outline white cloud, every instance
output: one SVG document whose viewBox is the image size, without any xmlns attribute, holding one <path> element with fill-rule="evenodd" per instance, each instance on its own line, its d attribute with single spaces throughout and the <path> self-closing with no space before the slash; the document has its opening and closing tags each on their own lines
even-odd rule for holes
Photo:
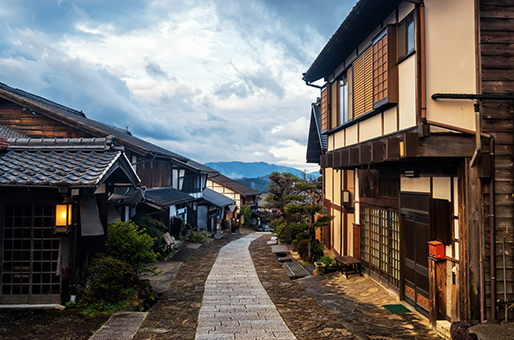
<svg viewBox="0 0 514 340">
<path fill-rule="evenodd" d="M 120 4 L 95 0 L 84 2 L 16 2 L 12 8 L 0 3 L 0 15 L 6 35 L 0 36 L 0 81 L 85 112 L 88 117 L 123 128 L 127 126 L 135 135 L 201 162 L 234 160 L 275 162 L 300 167 L 304 164 L 310 105 L 319 95 L 318 91 L 306 86 L 301 79 L 301 73 L 307 69 L 333 32 L 327 28 L 327 21 L 331 18 L 336 29 L 346 14 L 337 15 L 336 8 L 347 11 L 351 5 L 332 0 L 321 3 L 300 2 L 294 6 L 268 0 L 256 0 L 251 2 L 198 0 L 138 0 Z"/>
</svg>

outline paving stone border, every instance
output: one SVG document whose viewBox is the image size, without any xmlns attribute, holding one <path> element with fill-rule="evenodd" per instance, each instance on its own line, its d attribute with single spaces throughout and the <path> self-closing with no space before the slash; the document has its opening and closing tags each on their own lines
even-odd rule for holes
<svg viewBox="0 0 514 340">
<path fill-rule="evenodd" d="M 170 289 L 161 296 L 156 304 L 148 311 L 148 315 L 138 332 L 133 339 L 137 340 L 148 339 L 194 339 L 198 321 L 198 315 L 202 300 L 205 282 L 217 257 L 219 250 L 224 246 L 233 240 L 239 239 L 247 234 L 243 232 L 239 234 L 230 234 L 223 238 L 208 244 L 204 244 L 199 248 L 182 264 L 176 277 L 170 284 Z"/>
<path fill-rule="evenodd" d="M 252 242 L 250 246 L 250 252 L 252 256 L 256 271 L 263 286 L 279 311 L 287 325 L 297 338 L 302 340 L 321 339 L 339 339 L 343 340 L 355 338 L 344 326 L 340 321 L 314 299 L 295 281 L 290 279 L 285 270 L 282 264 L 271 251 L 267 242 L 272 235 L 268 236 L 264 236 Z"/>
</svg>

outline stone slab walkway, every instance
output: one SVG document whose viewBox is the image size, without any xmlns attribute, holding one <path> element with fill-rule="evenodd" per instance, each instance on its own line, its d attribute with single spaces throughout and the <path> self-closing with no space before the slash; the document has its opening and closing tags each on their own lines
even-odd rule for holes
<svg viewBox="0 0 514 340">
<path fill-rule="evenodd" d="M 98 332 L 93 335 L 89 340 L 110 340 L 114 339 L 121 340 L 131 340 L 141 324 L 145 319 L 148 313 L 144 312 L 120 312 L 113 315 L 106 324 L 101 327 Z"/>
<path fill-rule="evenodd" d="M 202 303 L 199 313 L 196 340 L 233 339 L 296 339 L 283 320 L 259 280 L 248 248 L 251 242 L 260 237 L 263 233 L 255 233 L 230 243 L 221 249 L 205 284 L 205 289 Z"/>
</svg>

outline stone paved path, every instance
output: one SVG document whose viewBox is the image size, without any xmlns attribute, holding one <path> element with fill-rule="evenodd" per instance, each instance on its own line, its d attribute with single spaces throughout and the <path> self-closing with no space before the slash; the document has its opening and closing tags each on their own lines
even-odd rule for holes
<svg viewBox="0 0 514 340">
<path fill-rule="evenodd" d="M 263 233 L 256 233 L 232 242 L 221 249 L 206 282 L 203 299 L 198 318 L 198 325 L 196 335 L 196 340 L 231 339 L 296 339 L 283 320 L 259 280 L 248 248 L 251 242 L 260 237 Z"/>
</svg>

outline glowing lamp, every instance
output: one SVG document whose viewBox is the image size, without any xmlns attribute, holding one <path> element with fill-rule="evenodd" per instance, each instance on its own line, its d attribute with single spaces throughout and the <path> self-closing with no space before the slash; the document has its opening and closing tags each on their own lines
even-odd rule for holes
<svg viewBox="0 0 514 340">
<path fill-rule="evenodd" d="M 56 206 L 56 212 L 55 221 L 56 231 L 66 231 L 68 226 L 71 225 L 71 204 L 59 204 L 57 205 Z"/>
</svg>

